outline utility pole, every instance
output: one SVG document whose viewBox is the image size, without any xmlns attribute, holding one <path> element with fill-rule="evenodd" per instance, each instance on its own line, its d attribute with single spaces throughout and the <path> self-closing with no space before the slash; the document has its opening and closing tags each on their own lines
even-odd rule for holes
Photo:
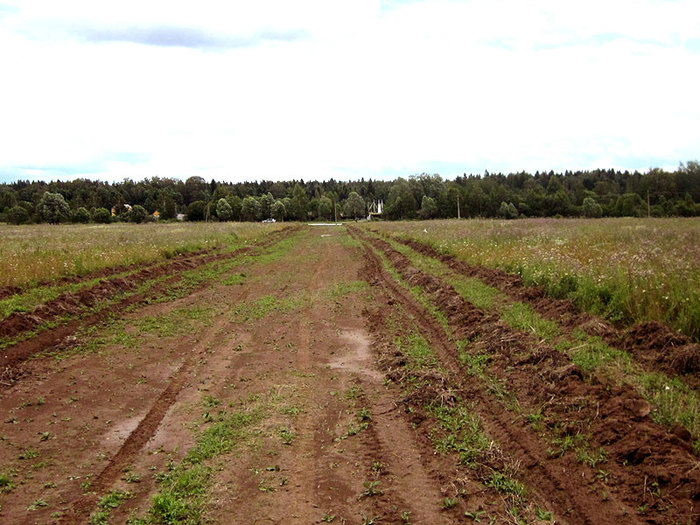
<svg viewBox="0 0 700 525">
<path fill-rule="evenodd" d="M 334 200 L 334 222 L 338 223 L 337 222 L 337 204 Z"/>
<path fill-rule="evenodd" d="M 461 219 L 460 208 L 460 197 L 458 193 L 457 198 L 457 218 L 460 219 Z"/>
</svg>

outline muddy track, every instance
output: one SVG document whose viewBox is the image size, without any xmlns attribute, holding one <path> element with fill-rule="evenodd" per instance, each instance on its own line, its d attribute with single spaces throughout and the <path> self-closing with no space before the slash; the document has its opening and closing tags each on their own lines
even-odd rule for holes
<svg viewBox="0 0 700 525">
<path fill-rule="evenodd" d="M 273 232 L 260 241 L 231 252 L 194 257 L 144 269 L 126 279 L 121 278 L 99 283 L 90 289 L 82 290 L 74 294 L 64 294 L 56 299 L 38 307 L 31 313 L 13 314 L 0 324 L 0 334 L 6 337 L 27 331 L 65 315 L 76 315 L 92 306 L 117 295 L 132 290 L 145 281 L 171 274 L 173 275 L 145 292 L 127 297 L 110 306 L 81 318 L 72 319 L 64 324 L 49 330 L 45 330 L 30 338 L 5 348 L 0 354 L 0 370 L 4 370 L 7 376 L 13 376 L 11 369 L 35 354 L 62 343 L 79 329 L 99 323 L 133 305 L 143 304 L 182 278 L 182 273 L 212 262 L 235 258 L 254 249 L 265 249 L 300 228 L 289 227 Z"/>
<path fill-rule="evenodd" d="M 582 490 L 576 475 L 579 465 L 570 461 L 555 470 L 546 460 L 547 454 L 527 429 L 513 425 L 513 415 L 504 413 L 500 405 L 483 392 L 483 386 L 465 377 L 456 363 L 457 349 L 447 337 L 443 329 L 425 308 L 417 303 L 409 294 L 402 289 L 384 269 L 376 255 L 368 248 L 366 254 L 371 275 L 367 277 L 371 284 L 384 288 L 413 317 L 443 365 L 447 367 L 452 382 L 459 387 L 464 398 L 479 402 L 478 411 L 486 431 L 508 453 L 520 462 L 528 470 L 518 473 L 536 495 L 568 523 L 583 523 L 588 524 L 620 522 L 621 516 L 611 508 L 608 521 L 594 511 L 600 502 L 591 499 L 586 490 Z M 565 516 L 573 510 L 574 520 Z"/>
<path fill-rule="evenodd" d="M 433 303 L 447 315 L 450 325 L 459 337 L 480 338 L 479 351 L 489 357 L 489 372 L 502 381 L 516 394 L 519 402 L 533 409 L 538 407 L 550 422 L 562 422 L 549 430 L 559 432 L 561 439 L 585 432 L 608 453 L 608 461 L 597 468 L 606 470 L 606 482 L 595 480 L 596 471 L 578 462 L 570 452 L 554 459 L 548 451 L 549 446 L 522 418 L 507 410 L 486 389 L 484 383 L 468 377 L 460 368 L 455 345 L 446 336 L 441 326 L 387 275 L 378 259 L 374 263 L 378 278 L 417 320 L 457 379 L 466 397 L 479 400 L 479 412 L 489 433 L 500 442 L 504 449 L 524 465 L 523 478 L 540 496 L 552 503 L 559 516 L 573 523 L 629 522 L 635 519 L 653 523 L 664 523 L 698 518 L 697 503 L 700 493 L 700 474 L 697 461 L 688 451 L 687 443 L 654 424 L 648 416 L 649 406 L 628 388 L 612 388 L 584 383 L 581 373 L 562 354 L 510 329 L 491 316 L 467 303 L 448 285 L 413 268 L 405 257 L 391 248 L 385 241 L 371 238 L 354 231 L 358 235 L 384 253 L 404 278 L 428 291 Z M 636 508 L 643 510 L 645 514 L 637 516 Z M 377 257 L 368 251 L 368 258 Z"/>
<path fill-rule="evenodd" d="M 546 319 L 557 322 L 565 332 L 570 334 L 576 328 L 582 329 L 589 335 L 600 337 L 609 345 L 630 352 L 646 370 L 663 372 L 673 376 L 677 374 L 696 390 L 700 390 L 700 345 L 683 335 L 658 322 L 647 322 L 623 329 L 614 326 L 600 317 L 582 311 L 569 300 L 551 298 L 547 296 L 543 287 L 526 286 L 520 277 L 499 270 L 471 265 L 451 255 L 441 254 L 430 246 L 417 240 L 390 236 L 392 240 L 403 244 L 424 255 L 439 260 L 456 272 L 467 277 L 476 278 L 506 294 L 512 300 L 525 302 Z"/>
<path fill-rule="evenodd" d="M 100 495 L 108 489 L 122 476 L 124 467 L 128 466 L 154 435 L 171 406 L 175 403 L 178 395 L 185 385 L 196 363 L 206 354 L 208 346 L 220 335 L 218 329 L 227 321 L 223 318 L 207 332 L 207 336 L 197 342 L 195 348 L 189 350 L 189 341 L 179 351 L 186 354 L 186 358 L 169 380 L 168 384 L 135 429 L 130 433 L 116 453 L 105 467 L 96 477 L 91 485 L 90 493 L 79 497 L 71 504 L 70 509 L 62 518 L 61 523 L 85 523 L 90 514 L 94 510 Z M 287 228 L 278 235 L 272 234 L 256 245 L 259 248 L 270 246 L 298 228 Z M 229 258 L 250 251 L 252 247 L 245 247 L 230 254 L 226 254 Z"/>
<path fill-rule="evenodd" d="M 175 403 L 178 395 L 190 377 L 192 370 L 200 358 L 206 354 L 206 348 L 218 334 L 217 327 L 213 327 L 203 339 L 197 342 L 196 347 L 192 349 L 188 346 L 189 342 L 180 348 L 179 352 L 186 353 L 186 358 L 171 377 L 167 386 L 158 397 L 147 413 L 125 440 L 117 452 L 105 467 L 95 478 L 90 487 L 90 493 L 80 496 L 70 505 L 70 509 L 62 518 L 61 523 L 79 524 L 87 522 L 89 515 L 95 508 L 101 494 L 105 493 L 123 474 L 123 469 L 132 463 L 135 457 L 139 455 L 144 447 L 154 435 L 171 406 Z"/>
</svg>

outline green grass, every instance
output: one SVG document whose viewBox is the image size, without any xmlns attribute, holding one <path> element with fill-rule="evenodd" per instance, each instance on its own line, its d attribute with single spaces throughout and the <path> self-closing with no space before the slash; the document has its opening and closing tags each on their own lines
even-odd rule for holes
<svg viewBox="0 0 700 525">
<path fill-rule="evenodd" d="M 80 276 L 100 269 L 159 261 L 181 254 L 207 249 L 233 250 L 271 231 L 278 230 L 287 226 L 282 224 L 229 223 L 184 223 L 180 222 L 136 225 L 123 223 L 107 225 L 33 225 L 13 226 L 0 224 L 0 236 L 3 240 L 0 250 L 0 286 L 15 286 L 29 288 L 40 282 L 47 282 L 66 276 Z"/>
<path fill-rule="evenodd" d="M 544 319 L 532 309 L 532 307 L 526 304 L 518 302 L 513 302 L 502 309 L 500 313 L 501 318 L 505 323 L 511 327 L 525 332 L 532 333 L 538 338 L 543 339 L 548 342 L 553 341 L 556 336 L 560 334 L 560 328 L 555 322 Z"/>
<path fill-rule="evenodd" d="M 285 312 L 296 310 L 305 307 L 309 302 L 309 294 L 304 291 L 294 295 L 280 298 L 272 295 L 266 295 L 252 302 L 239 304 L 233 309 L 234 316 L 243 320 L 258 320 L 265 317 L 274 311 Z"/>
<path fill-rule="evenodd" d="M 395 346 L 407 357 L 407 368 L 416 370 L 428 368 L 432 368 L 437 366 L 437 360 L 427 340 L 417 333 L 410 333 L 402 337 L 396 337 L 394 341 Z"/>
<path fill-rule="evenodd" d="M 427 413 L 434 417 L 437 421 L 439 430 L 434 430 L 430 436 L 436 451 L 443 454 L 448 453 L 457 453 L 460 463 L 471 468 L 475 468 L 484 451 L 492 447 L 493 443 L 483 431 L 478 416 L 465 405 L 463 401 L 459 401 L 450 407 L 432 404 L 425 407 Z"/>
<path fill-rule="evenodd" d="M 529 219 L 513 221 L 491 220 L 456 220 L 417 222 L 390 222 L 374 223 L 370 226 L 385 233 L 413 239 L 430 244 L 439 252 L 453 255 L 469 264 L 500 269 L 521 276 L 526 284 L 544 287 L 551 296 L 571 299 L 582 309 L 609 319 L 630 324 L 645 321 L 663 322 L 697 340 L 700 336 L 700 222 L 696 219 L 655 219 L 611 218 L 607 219 Z"/>
<path fill-rule="evenodd" d="M 222 420 L 215 422 L 202 431 L 194 447 L 190 450 L 181 463 L 165 474 L 161 479 L 158 492 L 152 499 L 152 506 L 144 522 L 150 524 L 195 524 L 201 522 L 206 498 L 206 492 L 213 474 L 213 468 L 208 461 L 220 455 L 229 453 L 245 444 L 250 436 L 251 428 L 264 417 L 264 409 L 258 406 L 247 410 L 239 411 L 226 415 Z"/>
<path fill-rule="evenodd" d="M 109 518 L 112 510 L 117 508 L 121 504 L 123 500 L 133 497 L 131 493 L 124 491 L 115 490 L 102 497 L 98 503 L 99 510 L 93 513 L 90 517 L 89 525 L 101 525 L 109 523 Z"/>
<path fill-rule="evenodd" d="M 329 292 L 331 297 L 335 297 L 344 296 L 350 294 L 367 290 L 370 286 L 364 281 L 357 280 L 355 281 L 345 281 L 337 284 L 332 287 Z"/>
</svg>

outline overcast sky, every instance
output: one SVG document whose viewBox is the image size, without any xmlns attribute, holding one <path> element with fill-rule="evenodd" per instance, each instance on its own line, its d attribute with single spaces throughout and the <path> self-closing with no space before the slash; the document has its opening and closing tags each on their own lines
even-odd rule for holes
<svg viewBox="0 0 700 525">
<path fill-rule="evenodd" d="M 651 167 L 676 168 L 680 162 L 700 159 L 700 0 L 494 0 L 448 1 L 301 0 L 191 1 L 0 0 L 0 182 L 81 177 L 112 181 L 156 176 L 186 178 L 193 175 L 229 181 L 256 180 L 389 178 L 427 172 L 449 177 L 464 173 L 609 168 L 646 170 Z"/>
</svg>

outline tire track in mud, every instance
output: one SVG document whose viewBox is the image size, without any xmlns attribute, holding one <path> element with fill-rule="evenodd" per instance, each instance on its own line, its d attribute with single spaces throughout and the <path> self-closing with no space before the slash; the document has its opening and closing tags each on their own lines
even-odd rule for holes
<svg viewBox="0 0 700 525">
<path fill-rule="evenodd" d="M 80 495 L 76 498 L 74 494 L 65 493 L 63 497 L 69 501 L 69 508 L 59 522 L 64 523 L 85 523 L 97 504 L 99 496 L 117 481 L 122 474 L 124 467 L 128 466 L 155 434 L 165 416 L 178 397 L 199 360 L 206 354 L 208 346 L 220 335 L 220 329 L 229 321 L 222 316 L 208 331 L 204 338 L 199 339 L 192 346 L 189 340 L 183 341 L 179 350 L 186 355 L 184 361 L 170 377 L 166 386 L 133 431 L 131 431 L 109 462 L 95 478 L 91 485 L 89 494 Z M 268 236 L 254 246 L 260 249 L 268 247 L 283 239 L 291 232 L 296 231 L 299 227 L 280 230 L 281 234 Z M 254 247 L 248 246 L 230 254 L 222 254 L 229 258 L 248 252 Z M 205 283 L 188 293 L 191 295 L 202 289 Z M 138 302 L 133 297 L 126 300 L 131 304 Z M 168 281 L 174 281 L 178 279 L 177 275 Z M 64 333 L 60 331 L 60 338 L 65 337 Z M 245 292 L 239 292 L 245 298 Z M 98 323 L 102 318 L 97 318 Z M 149 293 L 153 293 L 153 288 Z"/>
<path fill-rule="evenodd" d="M 155 434 L 161 422 L 183 388 L 198 360 L 206 354 L 207 348 L 220 334 L 220 329 L 229 321 L 223 316 L 210 328 L 205 337 L 198 340 L 192 349 L 188 351 L 186 358 L 171 377 L 166 388 L 162 392 L 137 426 L 128 436 L 117 452 L 110 460 L 106 467 L 96 476 L 90 487 L 91 494 L 82 496 L 75 501 L 72 505 L 71 511 L 67 513 L 63 519 L 65 523 L 83 523 L 94 509 L 100 495 L 115 483 L 120 477 L 124 468 L 128 466 Z M 188 350 L 189 340 L 178 349 L 184 352 Z"/>
<path fill-rule="evenodd" d="M 482 385 L 471 385 L 463 378 L 456 361 L 457 349 L 445 334 L 444 330 L 424 307 L 420 305 L 396 283 L 383 267 L 381 262 L 370 248 L 366 247 L 370 279 L 387 290 L 414 319 L 419 326 L 423 335 L 427 338 L 451 377 L 467 393 L 465 397 L 478 400 L 477 409 L 485 429 L 492 438 L 497 440 L 505 451 L 521 462 L 525 469 L 519 473 L 538 498 L 547 503 L 564 522 L 591 524 L 629 522 L 629 515 L 616 509 L 616 505 L 588 496 L 586 488 L 572 481 L 580 470 L 578 464 L 568 460 L 555 469 L 547 460 L 547 453 L 532 433 L 513 424 L 513 415 L 504 413 L 503 409 L 484 391 Z M 370 240 L 353 229 L 352 233 L 368 244 Z"/>
<path fill-rule="evenodd" d="M 299 230 L 299 225 L 272 232 L 259 242 L 238 249 L 232 252 L 198 257 L 160 266 L 156 269 L 146 268 L 137 273 L 130 281 L 123 279 L 98 283 L 95 287 L 81 291 L 75 294 L 66 294 L 38 308 L 52 312 L 45 318 L 36 317 L 36 310 L 28 314 L 14 314 L 0 324 L 0 334 L 7 337 L 29 330 L 43 322 L 56 318 L 61 313 L 70 312 L 71 308 L 65 308 L 67 295 L 71 297 L 70 303 L 74 311 L 78 311 L 110 296 L 136 288 L 141 283 L 158 276 L 162 276 L 175 271 L 174 275 L 144 292 L 123 299 L 81 319 L 73 319 L 62 325 L 42 331 L 32 338 L 19 342 L 0 351 L 0 370 L 5 370 L 5 375 L 12 376 L 11 370 L 36 353 L 58 345 L 79 329 L 94 325 L 117 313 L 123 312 L 126 308 L 135 305 L 145 304 L 149 298 L 154 296 L 181 280 L 183 272 L 193 270 L 206 264 L 217 261 L 231 259 L 258 249 L 264 249 Z M 97 289 L 100 293 L 92 294 Z"/>
<path fill-rule="evenodd" d="M 645 402 L 629 389 L 584 384 L 580 375 L 566 357 L 551 349 L 541 348 L 525 334 L 521 334 L 500 325 L 465 301 L 450 287 L 438 279 L 418 272 L 404 256 L 392 249 L 385 241 L 364 237 L 365 241 L 387 255 L 395 267 L 411 284 L 423 286 L 449 319 L 450 325 L 458 329 L 466 327 L 470 336 L 481 335 L 501 364 L 496 369 L 506 369 L 508 363 L 519 369 L 531 367 L 531 373 L 499 373 L 498 377 L 509 381 L 508 386 L 514 387 L 523 400 L 541 399 L 543 394 L 563 401 L 564 412 L 553 410 L 555 416 L 575 421 L 577 415 L 567 411 L 582 403 L 578 408 L 584 415 L 591 417 L 590 428 L 598 442 L 615 453 L 603 467 L 610 471 L 618 504 L 611 509 L 610 501 L 585 495 L 595 472 L 565 456 L 554 459 L 549 458 L 543 445 L 529 428 L 516 425 L 512 413 L 506 412 L 502 405 L 484 392 L 484 386 L 468 381 L 462 382 L 467 392 L 488 407 L 487 411 L 481 410 L 485 425 L 508 451 L 515 442 L 520 445 L 515 454 L 529 470 L 523 474 L 530 484 L 548 487 L 544 492 L 548 497 L 565 487 L 577 505 L 575 522 L 580 522 L 587 508 L 599 506 L 611 510 L 610 519 L 629 522 L 635 511 L 614 512 L 622 500 L 632 509 L 639 508 L 648 511 L 639 518 L 651 523 L 665 523 L 669 520 L 699 519 L 695 502 L 700 494 L 700 478 L 697 459 L 688 453 L 686 446 L 650 420 Z M 538 392 L 538 383 L 542 378 L 537 368 L 549 364 L 560 376 L 549 379 L 556 385 L 552 391 Z M 535 348 L 535 363 L 513 359 L 513 355 L 527 348 L 528 343 Z M 456 367 L 456 347 L 448 340 L 441 345 L 448 358 Z M 428 320 L 427 325 L 435 325 L 431 332 L 445 341 L 444 331 L 436 322 Z M 415 302 L 392 282 L 388 285 L 410 305 Z M 585 518 L 592 523 L 602 522 L 600 514 Z M 373 264 L 381 274 L 385 272 L 378 258 Z M 565 499 L 559 502 L 560 511 L 569 509 Z M 540 476 L 532 478 L 531 469 L 540 470 Z M 408 309 L 419 312 L 423 308 L 414 304 Z M 655 495 L 646 487 L 653 484 L 658 491 Z M 580 484 L 571 482 L 581 475 Z M 368 251 L 369 258 L 377 256 Z M 545 481 L 557 480 L 554 485 Z"/>
<path fill-rule="evenodd" d="M 121 476 L 125 467 L 129 466 L 156 433 L 163 419 L 177 399 L 180 392 L 185 388 L 193 370 L 201 359 L 205 359 L 209 346 L 221 336 L 222 328 L 230 322 L 223 316 L 206 332 L 205 337 L 199 339 L 191 346 L 189 340 L 184 340 L 174 353 L 186 353 L 185 359 L 169 379 L 168 384 L 136 427 L 126 438 L 116 453 L 105 467 L 95 478 L 90 487 L 91 494 L 81 495 L 70 504 L 70 508 L 62 518 L 61 523 L 77 524 L 86 522 L 91 513 L 95 508 L 101 494 L 107 491 Z M 250 292 L 247 288 L 241 288 L 237 293 L 236 303 L 244 301 Z M 257 245 L 268 247 L 277 241 L 273 239 L 266 239 L 264 244 Z"/>
<path fill-rule="evenodd" d="M 421 254 L 440 261 L 460 275 L 472 278 L 476 278 L 506 294 L 512 300 L 525 302 L 544 318 L 555 322 L 569 335 L 578 327 L 589 335 L 600 337 L 606 344 L 626 351 L 634 355 L 640 365 L 647 371 L 660 371 L 670 375 L 680 377 L 696 390 L 700 392 L 700 344 L 658 322 L 646 322 L 624 329 L 620 329 L 598 316 L 581 311 L 571 300 L 548 297 L 543 287 L 526 286 L 519 276 L 499 270 L 472 265 L 452 255 L 439 253 L 433 247 L 418 240 L 392 236 L 372 230 L 373 232 L 409 247 Z"/>
</svg>

